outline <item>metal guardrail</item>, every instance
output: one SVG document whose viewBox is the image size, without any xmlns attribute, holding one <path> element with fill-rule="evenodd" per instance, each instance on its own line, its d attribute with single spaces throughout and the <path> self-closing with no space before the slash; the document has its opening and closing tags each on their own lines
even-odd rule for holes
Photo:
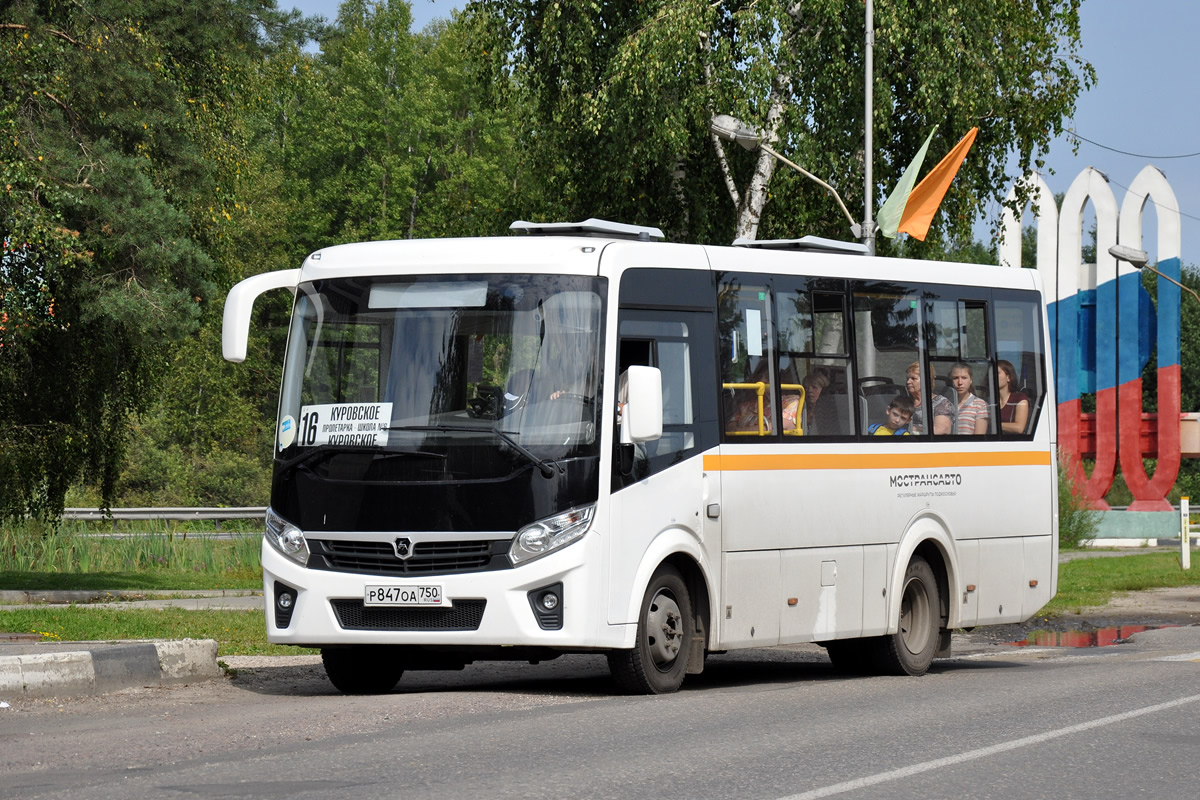
<svg viewBox="0 0 1200 800">
<path fill-rule="evenodd" d="M 213 521 L 218 531 L 223 520 L 252 519 L 265 519 L 266 507 L 150 507 L 146 508 L 113 508 L 107 511 L 97 508 L 65 508 L 61 518 L 82 521 L 113 521 L 115 531 L 116 521 L 143 520 L 158 520 L 181 521 L 206 520 Z"/>
</svg>

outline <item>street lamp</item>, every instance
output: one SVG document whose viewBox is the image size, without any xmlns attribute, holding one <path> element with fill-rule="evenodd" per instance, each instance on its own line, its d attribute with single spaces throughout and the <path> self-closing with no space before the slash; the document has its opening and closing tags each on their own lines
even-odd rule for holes
<svg viewBox="0 0 1200 800">
<path fill-rule="evenodd" d="M 1121 261 L 1125 261 L 1138 270 L 1146 269 L 1154 273 L 1191 294 L 1200 302 L 1200 294 L 1188 287 L 1148 265 L 1148 255 L 1147 251 L 1124 245 L 1119 244 L 1111 246 L 1108 250 L 1109 254 Z"/>
<path fill-rule="evenodd" d="M 823 187 L 831 193 L 848 220 L 854 237 L 861 238 L 861 225 L 855 221 L 835 189 L 824 181 L 778 153 L 764 142 L 762 133 L 757 129 L 730 115 L 719 114 L 713 116 L 710 123 L 710 131 L 723 140 L 736 143 L 748 151 L 760 149 Z"/>
</svg>

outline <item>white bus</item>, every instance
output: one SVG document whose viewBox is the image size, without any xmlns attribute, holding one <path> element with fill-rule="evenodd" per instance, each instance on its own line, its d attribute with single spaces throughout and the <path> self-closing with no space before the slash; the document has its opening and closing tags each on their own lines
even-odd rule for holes
<svg viewBox="0 0 1200 800">
<path fill-rule="evenodd" d="M 1057 578 L 1055 403 L 1048 375 L 1045 309 L 1035 271 L 868 257 L 862 247 L 810 238 L 719 247 L 666 243 L 658 230 L 588 219 L 587 223 L 513 224 L 519 235 L 492 238 L 372 242 L 329 247 L 311 254 L 298 269 L 254 276 L 233 287 L 225 307 L 223 353 L 231 362 L 245 359 L 252 303 L 265 290 L 287 287 L 295 293 L 280 393 L 273 478 L 262 556 L 269 641 L 319 649 L 333 686 L 350 693 L 390 692 L 405 670 L 455 669 L 478 660 L 547 660 L 565 653 L 605 653 L 617 683 L 628 692 L 671 693 L 714 652 L 806 642 L 823 645 L 837 668 L 921 675 L 934 657 L 949 655 L 951 629 L 1027 620 L 1053 597 Z"/>
</svg>

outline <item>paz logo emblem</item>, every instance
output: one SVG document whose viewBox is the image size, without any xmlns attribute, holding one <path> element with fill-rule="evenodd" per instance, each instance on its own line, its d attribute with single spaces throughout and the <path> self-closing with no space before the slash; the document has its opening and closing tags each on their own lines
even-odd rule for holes
<svg viewBox="0 0 1200 800">
<path fill-rule="evenodd" d="M 396 557 L 402 560 L 407 560 L 412 554 L 413 545 L 410 539 L 406 537 L 396 538 L 393 544 Z"/>
</svg>

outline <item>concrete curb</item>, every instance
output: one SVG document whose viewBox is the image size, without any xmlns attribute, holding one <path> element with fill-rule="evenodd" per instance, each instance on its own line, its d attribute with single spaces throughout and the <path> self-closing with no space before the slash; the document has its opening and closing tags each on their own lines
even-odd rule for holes
<svg viewBox="0 0 1200 800">
<path fill-rule="evenodd" d="M 262 589 L 227 590 L 113 590 L 109 591 L 87 590 L 0 590 L 0 605 L 47 604 L 89 604 L 118 601 L 133 601 L 160 598 L 210 598 L 262 596 Z"/>
<path fill-rule="evenodd" d="M 213 679 L 222 674 L 216 660 L 218 643 L 210 638 L 161 641 L 80 642 L 6 646 L 0 651 L 16 654 L 0 655 L 0 699 L 93 695 L 139 686 L 154 686 Z"/>
</svg>

